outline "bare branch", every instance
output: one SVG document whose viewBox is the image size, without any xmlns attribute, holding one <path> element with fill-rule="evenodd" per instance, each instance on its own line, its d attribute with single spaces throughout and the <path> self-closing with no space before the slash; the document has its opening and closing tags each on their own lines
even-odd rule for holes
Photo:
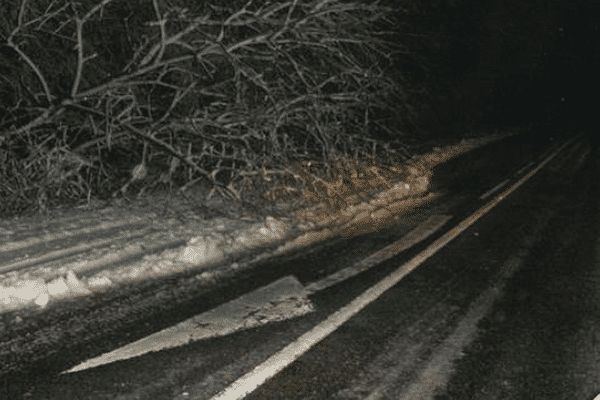
<svg viewBox="0 0 600 400">
<path fill-rule="evenodd" d="M 52 104 L 53 100 L 53 96 L 51 95 L 49 87 L 47 82 L 39 68 L 33 62 L 13 41 L 12 38 L 13 34 L 7 39 L 7 43 L 9 47 L 13 48 L 30 67 L 34 72 L 41 84 L 43 88 L 48 104 Z"/>
<path fill-rule="evenodd" d="M 151 135 L 146 133 L 130 124 L 123 124 L 127 129 L 136 135 L 148 141 L 153 143 L 158 146 L 167 150 L 173 155 L 180 159 L 183 163 L 187 165 L 195 171 L 207 177 L 211 178 L 214 184 L 218 184 L 211 175 L 211 173 L 192 162 L 190 158 L 184 154 L 180 152 L 168 144 L 158 139 Z"/>
<path fill-rule="evenodd" d="M 89 11 L 82 19 L 83 23 L 87 22 L 92 16 L 94 14 L 98 11 L 100 10 L 109 3 L 113 1 L 114 0 L 103 0 Z"/>
<path fill-rule="evenodd" d="M 18 27 L 22 27 L 23 25 L 23 20 L 26 8 L 27 0 L 22 0 L 21 5 L 19 12 L 18 19 Z"/>
<path fill-rule="evenodd" d="M 77 66 L 75 78 L 73 84 L 71 91 L 71 97 L 75 98 L 79 87 L 84 61 L 83 54 L 84 48 L 83 44 L 82 31 L 84 21 L 76 17 L 75 21 L 76 25 L 77 43 Z"/>
<path fill-rule="evenodd" d="M 65 110 L 62 108 L 57 108 L 52 106 L 47 109 L 39 116 L 36 119 L 25 125 L 16 129 L 9 131 L 0 136 L 0 144 L 5 140 L 11 137 L 11 136 L 18 135 L 22 133 L 27 132 L 47 122 L 52 116 L 56 118 L 57 117 L 63 114 Z"/>
<path fill-rule="evenodd" d="M 140 63 L 141 68 L 142 67 L 148 64 L 155 57 L 156 53 L 160 51 L 161 47 L 166 46 L 170 44 L 178 41 L 185 35 L 195 30 L 200 24 L 204 23 L 208 20 L 210 16 L 202 16 L 195 19 L 193 23 L 188 26 L 187 28 L 176 34 L 172 36 L 160 43 L 155 45 L 148 53 Z"/>
<path fill-rule="evenodd" d="M 165 50 L 166 44 L 166 27 L 167 19 L 163 16 L 161 16 L 157 0 L 153 0 L 153 4 L 157 20 L 158 21 L 150 25 L 151 26 L 159 25 L 160 29 L 160 48 L 158 54 L 154 59 L 155 64 L 161 61 Z"/>
</svg>

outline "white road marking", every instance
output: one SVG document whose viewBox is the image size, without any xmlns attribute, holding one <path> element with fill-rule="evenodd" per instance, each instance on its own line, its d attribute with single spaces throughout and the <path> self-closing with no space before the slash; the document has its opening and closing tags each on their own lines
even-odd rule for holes
<svg viewBox="0 0 600 400">
<path fill-rule="evenodd" d="M 503 187 L 509 182 L 509 179 L 506 179 L 506 180 L 497 185 L 481 196 L 480 195 L 480 200 L 483 200 Z"/>
<path fill-rule="evenodd" d="M 504 265 L 502 269 L 503 273 L 500 282 L 489 289 L 472 303 L 469 311 L 451 335 L 447 337 L 435 352 L 435 356 L 431 359 L 415 381 L 397 397 L 402 400 L 433 400 L 438 391 L 446 386 L 452 372 L 453 363 L 463 355 L 462 350 L 475 338 L 478 331 L 477 324 L 489 311 L 496 300 L 500 295 L 507 281 L 521 265 L 524 254 L 516 257 L 511 257 Z M 393 382 L 387 378 L 387 382 L 372 393 L 364 400 L 377 400 L 385 397 Z"/>
<path fill-rule="evenodd" d="M 436 231 L 452 217 L 449 216 L 432 216 L 425 222 L 394 243 L 349 267 L 310 285 L 305 289 L 295 277 L 289 276 L 249 293 L 209 311 L 107 353 L 85 361 L 61 374 L 72 373 L 139 356 L 151 352 L 180 346 L 195 341 L 229 334 L 243 329 L 247 329 L 268 323 L 297 317 L 313 311 L 313 306 L 307 296 L 331 286 L 360 273 L 394 256 L 424 239 Z"/>
<path fill-rule="evenodd" d="M 283 320 L 300 316 L 313 311 L 312 304 L 308 298 L 302 285 L 294 276 L 287 276 L 205 313 L 201 314 L 112 351 L 86 361 L 60 374 L 77 372 L 121 360 L 125 360 L 148 353 L 181 346 L 191 342 L 216 336 L 229 334 L 241 329 L 246 329 L 262 325 L 269 322 Z"/>
<path fill-rule="evenodd" d="M 298 339 L 270 357 L 263 363 L 234 382 L 227 388 L 215 396 L 210 400 L 236 400 L 241 399 L 291 364 L 311 348 L 334 331 L 353 316 L 396 284 L 403 278 L 488 212 L 506 197 L 534 175 L 559 153 L 571 140 L 560 147 L 529 173 L 491 201 L 435 241 L 426 249 L 356 298 L 347 305 L 341 308 L 311 330 L 302 335 Z"/>
<path fill-rule="evenodd" d="M 515 175 L 520 175 L 528 168 L 532 165 L 533 165 L 533 162 L 530 162 L 518 171 L 517 172 Z"/>
<path fill-rule="evenodd" d="M 356 263 L 352 266 L 339 271 L 307 286 L 306 290 L 309 295 L 341 282 L 389 259 L 420 242 L 435 232 L 451 219 L 451 216 L 439 215 L 437 216 L 432 216 L 426 221 L 411 231 L 399 240 L 376 252 L 364 259 Z"/>
</svg>

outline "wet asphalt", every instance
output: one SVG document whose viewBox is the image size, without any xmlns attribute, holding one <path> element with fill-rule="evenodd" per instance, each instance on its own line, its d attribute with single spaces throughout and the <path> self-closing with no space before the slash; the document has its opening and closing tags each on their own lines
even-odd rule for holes
<svg viewBox="0 0 600 400">
<path fill-rule="evenodd" d="M 505 260 L 519 248 L 531 231 L 547 225 L 531 249 L 528 261 L 507 287 L 507 293 L 488 318 L 481 322 L 480 335 L 459 364 L 443 398 L 474 398 L 494 390 L 513 390 L 508 398 L 528 398 L 543 386 L 531 384 L 526 388 L 514 382 L 527 382 L 532 372 L 539 378 L 558 378 L 572 370 L 572 380 L 560 385 L 561 393 L 573 393 L 584 369 L 573 354 L 595 333 L 595 285 L 592 258 L 597 235 L 598 153 L 590 154 L 579 166 L 577 162 L 590 146 L 580 139 L 486 216 L 298 360 L 246 398 L 257 399 L 289 399 L 364 398 L 374 386 L 365 384 L 384 354 L 394 355 L 387 363 L 395 368 L 404 363 L 394 387 L 400 388 L 411 381 L 422 364 L 435 353 L 436 347 L 456 326 L 474 299 L 495 281 Z M 405 224 L 370 234 L 336 239 L 253 266 L 208 296 L 180 301 L 180 314 L 167 310 L 137 324 L 131 324 L 109 338 L 77 347 L 80 353 L 62 357 L 49 357 L 43 369 L 4 375 L 4 389 L 14 395 L 26 394 L 27 398 L 85 399 L 124 398 L 207 398 L 311 328 L 417 254 L 447 230 L 486 202 L 478 197 L 506 179 L 514 183 L 518 170 L 542 158 L 566 139 L 527 134 L 504 139 L 435 168 L 431 190 L 441 195 L 428 207 L 415 211 Z M 128 360 L 71 375 L 59 376 L 55 374 L 77 361 L 106 351 L 197 313 L 287 275 L 294 275 L 305 285 L 318 280 L 401 238 L 419 223 L 435 213 L 455 216 L 440 232 L 376 268 L 311 296 L 316 312 L 303 317 Z M 569 355 L 572 366 L 545 372 L 540 365 L 522 366 L 547 348 L 558 349 L 546 358 L 538 358 L 541 365 L 564 365 L 560 357 Z M 565 260 L 582 262 L 565 273 Z M 527 353 L 513 350 L 522 337 L 520 345 L 529 349 Z"/>
<path fill-rule="evenodd" d="M 480 325 L 481 333 L 476 341 L 465 350 L 468 356 L 459 362 L 447 392 L 435 399 L 467 399 L 478 398 L 513 399 L 594 399 L 600 392 L 600 175 L 600 154 L 595 150 L 586 159 L 579 172 L 568 182 L 558 181 L 547 189 L 562 197 L 555 215 L 546 228 L 539 243 L 533 248 L 522 269 L 513 277 L 506 295 L 495 306 L 491 314 Z"/>
</svg>

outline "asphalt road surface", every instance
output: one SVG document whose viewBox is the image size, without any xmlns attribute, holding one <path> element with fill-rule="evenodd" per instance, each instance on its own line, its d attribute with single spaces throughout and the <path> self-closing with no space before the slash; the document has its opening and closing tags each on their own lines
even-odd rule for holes
<svg viewBox="0 0 600 400">
<path fill-rule="evenodd" d="M 304 316 L 74 373 L 57 375 L 73 364 L 146 335 L 165 323 L 148 321 L 143 326 L 105 340 L 80 346 L 80 353 L 51 358 L 41 368 L 1 376 L 4 398 L 52 399 L 197 399 L 234 398 L 236 389 L 248 399 L 398 399 L 405 398 L 472 399 L 593 399 L 600 391 L 599 272 L 599 156 L 582 137 L 535 141 L 530 137 L 510 137 L 437 167 L 431 190 L 440 194 L 431 204 L 416 211 L 397 226 L 368 235 L 336 239 L 264 262 L 223 291 L 238 294 L 291 274 L 306 286 L 398 240 L 432 215 L 453 217 L 440 229 L 419 244 L 369 270 L 310 296 L 315 311 Z M 374 287 L 377 297 L 312 344 L 308 338 L 331 326 L 332 316 Z M 384 291 L 375 286 L 416 257 L 424 258 L 410 273 Z M 284 355 L 273 363 L 286 366 L 262 379 L 252 373 L 264 371 L 277 353 L 294 346 L 302 349 L 295 356 Z M 471 224 L 464 224 L 476 211 L 495 201 L 495 205 Z M 448 241 L 434 253 L 431 246 Z M 496 198 L 517 184 L 515 191 Z"/>
</svg>

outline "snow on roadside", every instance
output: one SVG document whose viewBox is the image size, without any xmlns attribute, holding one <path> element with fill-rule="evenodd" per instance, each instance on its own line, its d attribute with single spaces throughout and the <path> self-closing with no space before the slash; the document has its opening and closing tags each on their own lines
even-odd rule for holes
<svg viewBox="0 0 600 400">
<path fill-rule="evenodd" d="M 32 305 L 44 307 L 51 301 L 86 295 L 121 283 L 162 276 L 201 266 L 206 266 L 223 261 L 227 255 L 237 253 L 283 239 L 290 232 L 290 223 L 268 216 L 263 223 L 253 224 L 243 224 L 238 221 L 231 221 L 238 230 L 228 230 L 224 225 L 225 221 L 212 221 L 201 226 L 193 223 L 177 235 L 191 237 L 185 246 L 174 248 L 168 248 L 159 253 L 148 254 L 149 245 L 144 246 L 144 242 L 164 241 L 173 235 L 145 236 L 140 244 L 122 243 L 120 249 L 114 245 L 93 254 L 85 254 L 84 258 L 75 260 L 59 267 L 44 267 L 29 269 L 24 272 L 11 272 L 0 279 L 0 312 Z M 74 271 L 84 271 L 102 264 L 107 267 L 86 278 L 78 277 Z M 114 269 L 117 260 L 131 258 L 132 254 L 146 254 L 136 261 Z M 61 275 L 48 278 L 57 272 Z"/>
<path fill-rule="evenodd" d="M 505 134 L 469 140 L 463 139 L 459 145 L 436 148 L 432 152 L 415 158 L 409 169 L 412 175 L 408 182 L 399 182 L 393 187 L 377 194 L 368 201 L 352 204 L 334 215 L 324 205 L 302 210 L 289 219 L 280 219 L 269 216 L 261 223 L 249 223 L 221 218 L 192 225 L 184 229 L 179 224 L 166 221 L 154 221 L 160 228 L 154 236 L 144 233 L 137 243 L 134 239 L 121 240 L 115 239 L 116 244 L 107 249 L 88 251 L 83 259 L 77 258 L 70 263 L 0 275 L 0 312 L 32 305 L 45 307 L 49 302 L 71 297 L 84 296 L 120 283 L 162 276 L 201 266 L 206 266 L 221 262 L 228 256 L 271 243 L 290 239 L 289 243 L 281 245 L 276 252 L 280 253 L 330 237 L 344 229 L 360 229 L 368 220 L 371 226 L 377 227 L 384 221 L 393 217 L 394 212 L 402 207 L 407 198 L 426 192 L 429 184 L 428 175 L 434 166 L 457 155 L 506 136 Z M 174 240 L 183 237 L 191 238 L 184 247 L 170 248 L 152 254 L 151 247 L 155 242 Z M 130 257 L 137 252 L 144 255 L 137 261 L 115 268 L 119 263 L 119 256 Z M 65 237 L 73 236 L 63 227 L 57 224 L 55 235 Z M 79 273 L 93 269 L 99 266 L 107 266 L 85 279 Z M 297 238 L 289 236 L 298 229 L 301 233 Z M 204 272 L 200 277 L 211 278 L 210 273 Z M 139 224 L 140 218 L 126 217 Z M 52 233 L 46 233 L 45 238 L 53 238 Z M 20 233 L 27 235 L 25 225 Z M 120 217 L 113 215 L 114 221 Z"/>
</svg>

